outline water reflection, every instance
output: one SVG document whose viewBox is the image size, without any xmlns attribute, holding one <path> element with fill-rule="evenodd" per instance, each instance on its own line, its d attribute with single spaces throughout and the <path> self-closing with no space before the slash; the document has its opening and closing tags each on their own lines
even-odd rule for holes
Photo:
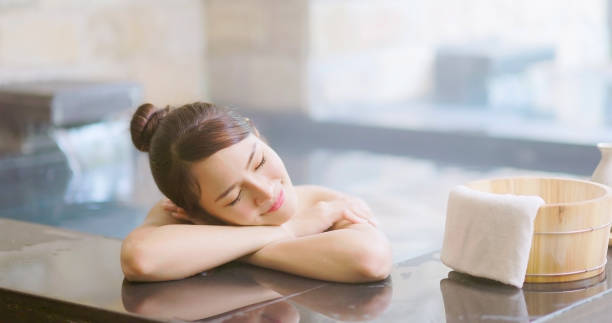
<svg viewBox="0 0 612 323">
<path fill-rule="evenodd" d="M 122 298 L 125 309 L 130 312 L 158 318 L 194 321 L 202 320 L 216 322 L 299 322 L 302 317 L 301 307 L 310 310 L 305 314 L 311 316 L 315 313 L 337 320 L 347 321 L 364 320 L 375 318 L 386 309 L 391 299 L 392 289 L 390 281 L 374 284 L 337 284 L 308 279 L 252 266 L 231 264 L 208 273 L 177 281 L 152 283 L 132 283 L 124 281 L 122 287 Z"/>
<path fill-rule="evenodd" d="M 607 288 L 608 281 L 605 271 L 601 274 L 591 278 L 573 282 L 561 283 L 533 284 L 526 284 L 523 288 L 523 292 L 530 316 L 537 317 L 546 315 L 575 303 L 579 301 L 604 292 Z"/>
<path fill-rule="evenodd" d="M 532 319 L 552 313 L 578 301 L 598 294 L 606 290 L 606 278 L 605 273 L 592 278 L 574 282 L 564 283 L 526 284 L 520 289 L 489 280 L 451 271 L 446 279 L 440 280 L 440 288 L 442 293 L 447 322 L 465 322 L 495 320 L 519 322 L 528 322 Z"/>
</svg>

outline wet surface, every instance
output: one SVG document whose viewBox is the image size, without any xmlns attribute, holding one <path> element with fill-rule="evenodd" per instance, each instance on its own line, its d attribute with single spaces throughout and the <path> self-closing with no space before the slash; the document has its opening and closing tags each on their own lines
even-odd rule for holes
<svg viewBox="0 0 612 323">
<path fill-rule="evenodd" d="M 0 253 L 0 297 L 10 299 L 11 293 L 18 292 L 36 295 L 124 315 L 137 315 L 156 320 L 177 320 L 215 322 L 320 322 L 353 321 L 392 322 L 438 322 L 509 321 L 526 322 L 544 318 L 548 315 L 594 296 L 609 292 L 611 286 L 605 275 L 577 282 L 550 284 L 527 284 L 521 289 L 451 271 L 440 262 L 438 253 L 432 253 L 397 263 L 388 279 L 380 282 L 364 284 L 339 284 L 309 279 L 248 265 L 232 264 L 182 280 L 156 283 L 133 283 L 125 281 L 121 272 L 118 256 L 121 241 L 29 223 L 0 218 L 0 244 L 5 247 Z M 0 307 L 0 314 L 11 314 L 11 309 L 6 304 Z M 41 300 L 29 300 L 33 307 Z M 606 274 L 610 275 L 612 267 L 608 264 Z"/>
<path fill-rule="evenodd" d="M 487 159 L 482 156 L 501 151 L 504 143 L 492 141 L 480 146 L 457 146 L 457 141 L 450 140 L 448 146 L 433 146 L 421 133 L 407 142 L 392 136 L 372 150 L 372 137 L 351 131 L 335 136 L 330 132 L 328 141 L 317 141 L 321 133 L 305 139 L 306 130 L 297 125 L 294 139 L 281 135 L 284 126 L 263 121 L 259 128 L 283 159 L 295 184 L 319 184 L 359 196 L 370 204 L 393 247 L 394 270 L 390 279 L 379 283 L 360 285 L 320 282 L 249 266 L 228 266 L 181 281 L 145 284 L 132 284 L 124 281 L 119 264 L 120 240 L 142 221 L 151 205 L 161 197 L 150 175 L 146 155 L 138 153 L 131 147 L 124 121 L 58 131 L 49 135 L 56 144 L 34 155 L 3 154 L 0 160 L 0 274 L 0 296 L 14 295 L 9 290 L 22 292 L 122 314 L 139 313 L 154 319 L 175 318 L 216 322 L 277 321 L 325 322 L 344 321 L 404 322 L 525 321 L 536 320 L 609 290 L 604 276 L 577 284 L 530 286 L 518 289 L 452 272 L 439 261 L 437 253 L 441 245 L 447 195 L 454 186 L 476 179 L 517 175 L 557 175 L 584 178 L 597 161 L 584 154 L 583 165 L 562 164 L 568 159 L 554 158 L 586 148 L 575 147 L 551 153 L 525 142 L 514 154 L 512 148 Z M 24 223 L 8 218 L 42 224 Z M 0 312 L 11 311 L 6 305 Z M 503 159 L 511 155 L 521 158 Z"/>
</svg>

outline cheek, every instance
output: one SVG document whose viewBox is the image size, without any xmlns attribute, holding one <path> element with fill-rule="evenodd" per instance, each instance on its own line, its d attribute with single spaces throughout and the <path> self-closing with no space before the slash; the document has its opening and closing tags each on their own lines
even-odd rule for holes
<svg viewBox="0 0 612 323">
<path fill-rule="evenodd" d="M 232 211 L 232 217 L 238 222 L 251 224 L 251 223 L 259 214 L 256 207 L 255 207 L 252 199 L 247 193 L 245 195 L 238 205 L 235 206 Z"/>
<path fill-rule="evenodd" d="M 270 160 L 270 164 L 268 168 L 269 173 L 275 175 L 282 175 L 286 174 L 285 166 L 284 165 L 281 159 L 275 154 L 274 154 Z"/>
<path fill-rule="evenodd" d="M 248 220 L 250 217 L 248 209 L 248 204 L 243 200 L 234 206 L 230 207 L 224 207 L 220 209 L 215 210 L 214 216 L 230 224 L 237 225 L 242 225 L 248 222 Z"/>
</svg>

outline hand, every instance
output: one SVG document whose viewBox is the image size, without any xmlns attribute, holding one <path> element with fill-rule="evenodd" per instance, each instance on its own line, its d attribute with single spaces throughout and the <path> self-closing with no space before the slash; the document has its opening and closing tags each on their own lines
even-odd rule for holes
<svg viewBox="0 0 612 323">
<path fill-rule="evenodd" d="M 342 199 L 346 200 L 350 207 L 352 211 L 358 216 L 364 219 L 371 225 L 377 228 L 378 224 L 378 220 L 374 216 L 372 211 L 368 204 L 363 200 L 359 198 L 353 197 L 347 195 L 343 195 Z"/>
<path fill-rule="evenodd" d="M 208 224 L 207 222 L 201 219 L 194 217 L 188 215 L 185 210 L 179 207 L 170 200 L 166 199 L 162 202 L 162 206 L 165 211 L 169 212 L 172 217 L 176 219 L 181 221 L 185 221 L 189 222 L 193 224 Z"/>
<path fill-rule="evenodd" d="M 362 200 L 350 197 L 343 196 L 343 197 L 329 201 L 320 201 L 302 215 L 297 215 L 282 225 L 284 229 L 294 236 L 299 237 L 320 233 L 326 231 L 339 221 L 347 221 L 350 223 L 367 223 L 376 227 L 376 222 L 369 207 Z"/>
<path fill-rule="evenodd" d="M 327 190 L 331 197 L 327 201 L 342 200 L 346 202 L 351 211 L 356 215 L 364 219 L 366 219 L 369 224 L 375 227 L 379 226 L 378 225 L 378 221 L 374 216 L 372 211 L 368 204 L 363 200 L 359 198 L 351 196 L 347 194 L 331 190 Z M 336 222 L 335 225 L 344 224 L 357 223 L 345 220 L 341 220 L 343 221 Z"/>
</svg>

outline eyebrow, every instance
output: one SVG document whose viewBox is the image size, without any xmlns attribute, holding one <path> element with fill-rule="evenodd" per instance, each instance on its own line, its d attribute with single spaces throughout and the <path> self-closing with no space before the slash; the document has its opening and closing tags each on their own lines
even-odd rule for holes
<svg viewBox="0 0 612 323">
<path fill-rule="evenodd" d="M 228 195 L 237 185 L 237 183 L 234 183 L 227 189 L 222 193 L 219 195 L 215 201 L 216 202 Z M 249 169 L 251 163 L 253 159 L 256 149 L 257 143 L 254 143 L 246 165 L 246 169 Z"/>
</svg>

